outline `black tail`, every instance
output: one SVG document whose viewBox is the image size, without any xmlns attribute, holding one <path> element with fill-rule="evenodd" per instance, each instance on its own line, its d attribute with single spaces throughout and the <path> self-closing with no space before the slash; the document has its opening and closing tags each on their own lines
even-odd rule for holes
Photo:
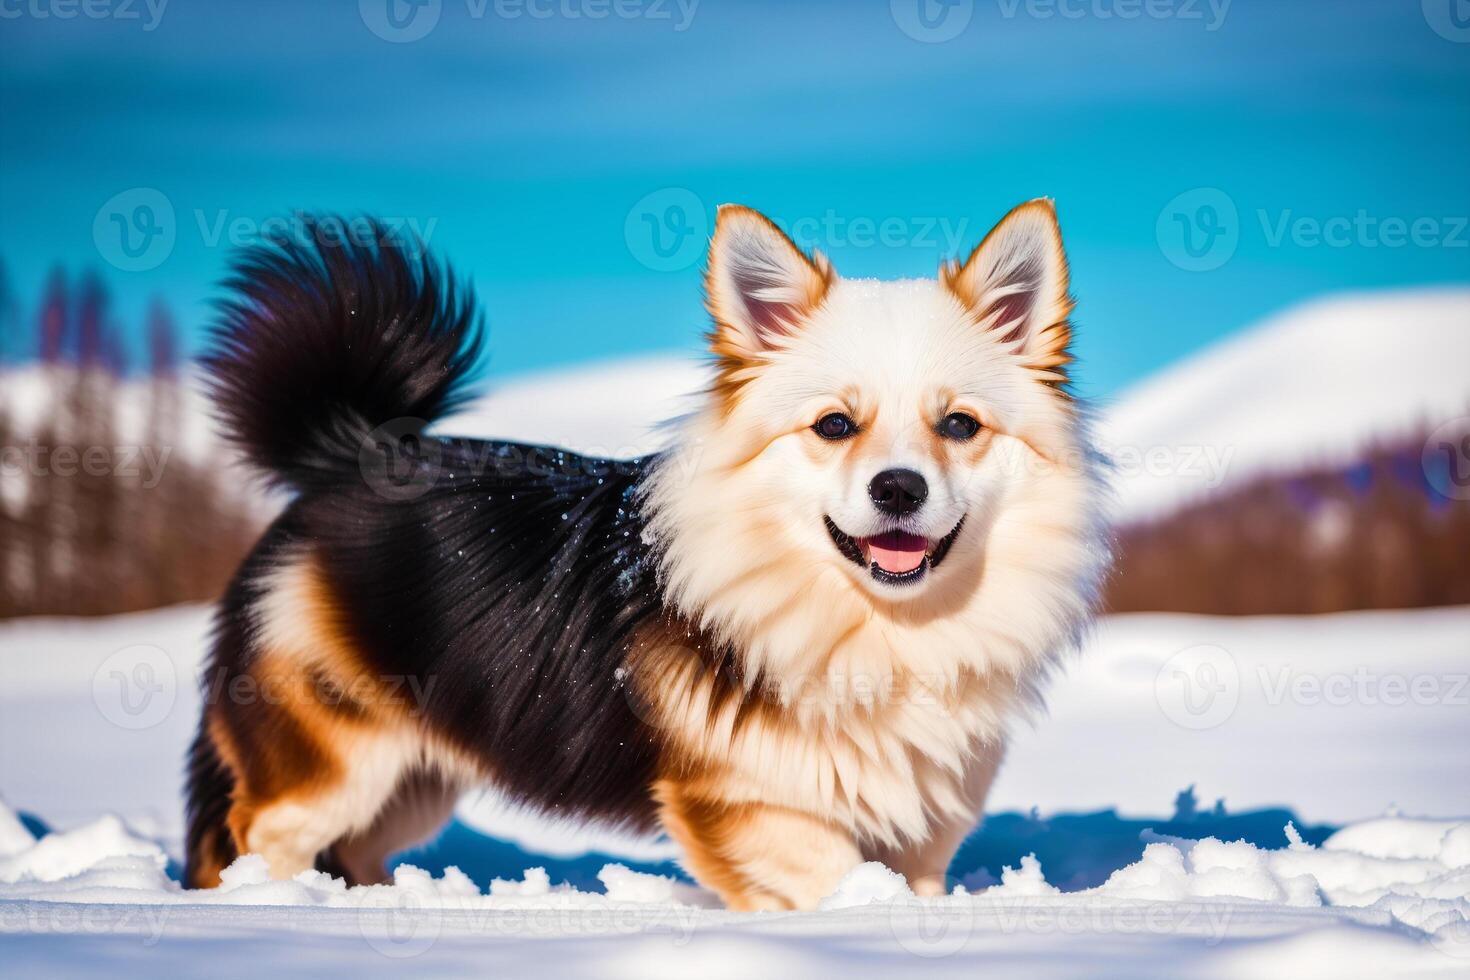
<svg viewBox="0 0 1470 980">
<path fill-rule="evenodd" d="M 300 489 L 335 483 L 358 466 L 359 453 L 376 428 L 392 421 L 396 438 L 423 427 L 456 407 L 466 397 L 465 379 L 478 357 L 483 332 L 470 295 L 457 289 L 451 274 L 434 263 L 418 239 L 404 239 L 374 220 L 306 218 L 299 229 L 245 252 L 226 284 L 233 294 L 225 303 L 205 366 L 224 431 L 273 482 Z"/>
</svg>

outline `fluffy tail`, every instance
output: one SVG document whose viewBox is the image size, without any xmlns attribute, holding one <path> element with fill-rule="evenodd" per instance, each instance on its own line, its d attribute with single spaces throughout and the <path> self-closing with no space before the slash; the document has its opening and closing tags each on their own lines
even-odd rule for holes
<svg viewBox="0 0 1470 980">
<path fill-rule="evenodd" d="M 457 289 L 450 273 L 430 259 L 421 241 L 401 239 L 375 220 L 308 218 L 296 231 L 245 252 L 225 285 L 231 290 L 205 362 L 211 392 L 226 433 L 273 482 L 301 490 L 335 483 L 358 467 L 359 453 L 376 428 L 392 421 L 396 437 L 423 427 L 455 408 L 466 396 L 465 379 L 480 354 L 482 327 L 469 293 Z"/>
</svg>

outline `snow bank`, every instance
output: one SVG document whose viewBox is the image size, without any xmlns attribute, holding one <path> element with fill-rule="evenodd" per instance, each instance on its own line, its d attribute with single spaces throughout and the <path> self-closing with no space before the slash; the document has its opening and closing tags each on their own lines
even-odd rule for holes
<svg viewBox="0 0 1470 980">
<path fill-rule="evenodd" d="M 1267 473 L 1289 471 L 1308 465 L 1348 463 L 1373 440 L 1401 437 L 1470 414 L 1470 328 L 1470 289 L 1450 288 L 1342 294 L 1290 308 L 1160 371 L 1102 410 L 1099 439 L 1118 461 L 1119 519 L 1126 521 L 1162 515 L 1219 487 Z"/>
<path fill-rule="evenodd" d="M 1346 828 L 1322 849 L 1305 845 L 1288 825 L 1285 848 L 1268 851 L 1245 843 L 1152 837 L 1141 858 L 1095 889 L 1065 894 L 1049 884 L 1034 856 L 1003 872 L 1001 883 L 972 893 L 958 885 L 949 896 L 918 900 L 899 875 L 876 863 L 854 868 L 816 913 L 743 916 L 719 911 L 707 894 L 673 881 L 608 864 L 599 876 L 607 892 L 595 894 L 552 883 L 541 868 L 528 869 L 521 881 L 493 881 L 485 891 L 453 867 L 437 878 L 411 866 L 399 866 L 391 884 L 351 887 L 321 872 L 306 872 L 289 881 L 272 881 L 261 857 L 244 855 L 225 871 L 219 888 L 189 891 L 167 877 L 165 852 L 112 817 L 27 842 L 15 815 L 0 803 L 0 841 L 10 853 L 0 859 L 0 921 L 11 934 L 42 933 L 33 903 L 46 903 L 53 923 L 61 904 L 168 908 L 136 917 L 137 929 L 153 929 L 153 943 L 222 929 L 216 907 L 230 907 L 229 923 L 269 924 L 282 908 L 296 909 L 292 933 L 339 932 L 343 919 L 317 910 L 354 910 L 356 927 L 378 953 L 391 957 L 420 955 L 446 936 L 482 935 L 551 937 L 670 932 L 689 940 L 701 931 L 754 929 L 823 934 L 886 934 L 905 952 L 924 957 L 953 955 L 996 938 L 1061 932 L 1187 939 L 1203 948 L 1252 949 L 1251 968 L 1260 968 L 1263 949 L 1293 962 L 1308 949 L 1364 947 L 1370 957 L 1380 957 L 1384 941 L 1398 950 L 1394 963 L 1433 953 L 1423 964 L 1447 970 L 1470 959 L 1470 870 L 1462 863 L 1470 822 L 1383 819 Z M 671 967 L 681 960 L 659 951 Z M 1331 962 L 1352 964 L 1337 952 Z"/>
<path fill-rule="evenodd" d="M 1162 515 L 1223 485 L 1270 472 L 1349 460 L 1375 438 L 1392 438 L 1470 414 L 1470 379 L 1461 367 L 1470 360 L 1470 289 L 1444 288 L 1338 294 L 1297 306 L 1253 325 L 1162 370 L 1101 407 L 1097 435 L 1118 461 L 1119 519 L 1126 521 Z M 547 443 L 592 455 L 633 456 L 655 451 L 666 442 L 660 425 L 690 410 L 690 397 L 707 383 L 708 367 L 697 358 L 667 355 L 620 358 L 488 382 L 486 394 L 438 427 L 447 434 Z M 0 378 L 0 409 L 9 410 L 21 432 L 33 430 L 50 406 L 45 371 L 32 367 L 5 371 Z M 181 450 L 191 459 L 206 459 L 216 449 L 210 413 L 196 377 L 189 378 L 182 412 L 189 426 Z M 142 438 L 147 400 L 144 381 L 126 381 L 115 414 L 123 440 Z M 274 497 L 262 500 L 263 508 L 279 504 Z"/>
</svg>

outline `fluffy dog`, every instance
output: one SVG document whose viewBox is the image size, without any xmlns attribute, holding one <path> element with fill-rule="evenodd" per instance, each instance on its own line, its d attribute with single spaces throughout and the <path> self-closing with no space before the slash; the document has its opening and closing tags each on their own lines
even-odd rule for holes
<svg viewBox="0 0 1470 980">
<path fill-rule="evenodd" d="M 881 859 L 923 894 L 943 891 L 948 861 L 978 820 L 1011 723 L 1037 704 L 1040 684 L 1086 625 L 1107 558 L 1100 486 L 1081 408 L 1068 391 L 1068 270 L 1051 202 L 1032 200 L 1009 213 L 964 262 L 946 264 L 935 281 L 842 280 L 821 254 L 806 255 L 771 222 L 746 207 L 721 207 L 705 277 L 714 380 L 662 454 L 632 461 L 598 460 L 555 448 L 437 437 L 425 429 L 458 404 L 481 342 L 472 302 L 419 248 L 382 233 L 362 244 L 314 234 L 251 251 L 239 265 L 208 367 L 226 432 L 293 498 L 242 566 L 220 606 L 201 726 L 190 756 L 188 881 L 208 887 L 239 853 L 260 853 L 278 878 L 321 866 L 358 883 L 381 880 L 386 856 L 435 832 L 463 788 L 485 782 L 546 813 L 668 833 L 682 848 L 688 870 L 734 909 L 812 908 L 858 862 Z"/>
</svg>

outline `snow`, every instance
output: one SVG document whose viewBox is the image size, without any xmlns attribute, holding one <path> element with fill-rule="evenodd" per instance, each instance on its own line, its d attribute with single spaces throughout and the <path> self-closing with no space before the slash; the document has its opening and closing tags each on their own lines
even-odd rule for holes
<svg viewBox="0 0 1470 980">
<path fill-rule="evenodd" d="M 18 432 L 33 432 L 53 412 L 54 372 L 75 370 L 74 368 L 31 365 L 0 371 L 0 410 L 6 413 Z M 171 447 L 191 459 L 204 459 L 214 444 L 212 409 L 198 377 L 188 375 L 181 386 L 178 413 L 182 424 L 180 445 Z M 136 444 L 147 437 L 152 400 L 151 383 L 146 377 L 121 380 L 109 413 L 118 440 L 124 444 Z"/>
<path fill-rule="evenodd" d="M 193 975 L 209 975 L 239 955 L 291 951 L 293 972 L 310 967 L 313 952 L 329 948 L 337 968 L 369 967 L 384 958 L 415 974 L 442 975 L 500 962 L 520 973 L 547 967 L 553 955 L 558 975 L 678 976 L 839 967 L 855 976 L 882 976 L 931 964 L 952 972 L 983 969 L 1024 954 L 1031 976 L 1069 976 L 1085 942 L 1092 970 L 1139 974 L 1251 976 L 1303 967 L 1303 975 L 1439 975 L 1462 975 L 1470 955 L 1470 872 L 1433 859 L 1381 857 L 1342 846 L 1314 848 L 1298 842 L 1269 851 L 1242 842 L 1158 840 L 1098 888 L 1065 894 L 1049 884 L 1034 856 L 1003 872 L 1001 883 L 972 894 L 959 886 L 948 896 L 919 900 L 900 876 L 874 862 L 854 868 L 814 913 L 741 915 L 721 911 L 693 888 L 610 864 L 602 870 L 603 895 L 552 885 L 541 869 L 529 869 L 521 882 L 494 881 L 486 892 L 454 867 L 437 877 L 401 864 L 390 884 L 353 887 L 320 872 L 304 872 L 291 881 L 272 881 L 261 858 L 246 854 L 227 868 L 217 889 L 186 891 L 166 876 L 164 850 L 107 817 L 76 830 L 48 835 L 0 863 L 0 930 L 10 934 L 2 961 L 26 976 L 25 963 L 88 967 L 145 949 L 134 964 L 158 976 L 171 958 Z M 1470 832 L 1470 821 L 1443 831 L 1436 822 L 1399 819 L 1356 834 L 1364 841 Z M 0 804 L 0 825 L 14 816 Z M 589 941 L 601 955 L 584 956 Z"/>
<path fill-rule="evenodd" d="M 98 620 L 26 620 L 0 624 L 0 845 L 0 967 L 18 977 L 64 970 L 70 975 L 238 975 L 239 963 L 284 976 L 387 965 L 417 975 L 553 970 L 557 975 L 652 976 L 847 973 L 852 977 L 1018 971 L 1041 977 L 1103 973 L 1132 976 L 1464 976 L 1470 964 L 1470 775 L 1463 756 L 1470 725 L 1464 689 L 1470 608 L 1254 619 L 1161 615 L 1124 615 L 1103 620 L 1083 657 L 1053 685 L 1050 718 L 1018 733 L 992 799 L 991 812 L 1107 808 L 1153 814 L 1177 788 L 1197 781 L 1207 799 L 1224 795 L 1233 809 L 1290 803 L 1304 819 L 1349 824 L 1313 848 L 1288 824 L 1275 846 L 1145 833 L 1143 854 L 1090 888 L 1062 887 L 1034 855 L 999 871 L 999 882 L 979 870 L 947 897 L 919 900 L 896 873 L 873 863 L 855 869 L 815 913 L 738 915 L 689 884 L 622 865 L 670 855 L 671 844 L 537 820 L 491 792 L 465 797 L 458 817 L 533 854 L 521 874 L 478 881 L 453 868 L 436 874 L 400 864 L 391 885 L 351 889 L 319 872 L 271 882 L 259 857 L 241 857 L 215 891 L 183 891 L 171 875 L 180 848 L 180 762 L 199 706 L 195 679 L 208 628 L 207 608 L 181 608 Z M 1221 668 L 1213 679 L 1234 690 L 1229 714 L 1190 705 L 1172 687 L 1177 666 Z M 583 891 L 536 867 L 536 859 L 588 850 L 614 855 Z M 124 688 L 144 662 L 156 701 L 122 711 Z M 14 808 L 42 818 L 54 830 L 37 839 L 15 818 Z M 1201 646 L 1228 656 L 1178 657 Z"/>
<path fill-rule="evenodd" d="M 916 899 L 900 876 L 875 863 L 855 868 L 814 913 L 738 915 L 686 882 L 628 867 L 673 857 L 671 843 L 548 820 L 515 807 L 491 787 L 461 800 L 457 820 L 530 856 L 518 874 L 486 881 L 399 864 L 390 885 L 355 888 L 316 872 L 271 882 L 259 857 L 241 856 L 216 890 L 184 891 L 175 881 L 181 836 L 182 757 L 199 712 L 198 674 L 209 631 L 209 609 L 193 606 L 95 620 L 35 619 L 0 624 L 0 970 L 11 976 L 309 975 L 390 967 L 406 975 L 528 975 L 640 977 L 963 975 L 1186 977 L 1470 976 L 1470 659 L 1470 608 L 1241 619 L 1151 614 L 1107 617 L 1051 690 L 1047 718 L 1017 731 L 988 807 L 993 814 L 1035 811 L 1034 831 L 1049 834 L 1046 814 L 1150 815 L 1185 785 L 1237 812 L 1290 805 L 1278 845 L 1145 832 L 1130 854 L 1085 881 L 1030 854 L 1003 868 L 954 868 L 963 882 L 944 898 Z M 1289 311 L 1171 368 L 1104 410 L 1099 429 L 1123 461 L 1119 474 L 1124 519 L 1163 514 L 1217 485 L 1304 463 L 1346 461 L 1368 441 L 1470 413 L 1470 290 L 1343 295 Z M 698 361 L 648 356 L 507 381 L 441 427 L 446 432 L 554 443 L 587 453 L 633 455 L 659 448 L 659 422 L 683 412 L 706 375 Z M 45 410 L 38 372 L 9 372 L 0 391 L 25 424 Z M 611 856 L 581 891 L 536 864 L 592 853 Z M 1164 466 L 1128 466 L 1128 452 L 1163 446 Z M 1082 853 L 1103 843 L 1085 837 L 1064 843 Z M 122 412 L 123 435 L 141 430 Z"/>
<path fill-rule="evenodd" d="M 1470 288 L 1341 294 L 1291 308 L 1178 362 L 1129 391 L 1101 412 L 1099 439 L 1118 462 L 1119 520 L 1127 521 L 1165 514 L 1217 487 L 1305 465 L 1348 463 L 1373 440 L 1404 437 L 1470 413 Z"/>
<path fill-rule="evenodd" d="M 616 359 L 590 365 L 531 374 L 490 385 L 487 393 L 438 427 L 443 432 L 479 438 L 498 438 L 560 446 L 582 454 L 626 458 L 650 453 L 665 446 L 664 424 L 692 409 L 691 397 L 706 386 L 709 372 L 702 360 L 666 355 Z"/>
<path fill-rule="evenodd" d="M 1447 287 L 1336 294 L 1297 306 L 1248 327 L 1158 373 L 1097 409 L 1097 437 L 1115 459 L 1120 522 L 1161 516 L 1216 489 L 1267 473 L 1349 461 L 1375 439 L 1393 439 L 1470 414 L 1470 289 Z M 691 396 L 706 384 L 709 367 L 699 358 L 651 355 L 610 360 L 486 383 L 486 393 L 437 428 L 441 433 L 552 444 L 590 455 L 628 457 L 656 451 L 666 443 L 664 424 L 692 408 Z M 0 409 L 9 409 L 22 433 L 35 426 L 48 408 L 43 369 L 8 370 L 0 380 Z M 188 424 L 181 451 L 190 458 L 206 458 L 214 449 L 208 405 L 197 378 L 189 378 L 181 411 Z M 117 416 L 121 439 L 140 439 L 146 420 L 144 383 L 125 382 Z"/>
<path fill-rule="evenodd" d="M 1233 811 L 1286 804 L 1308 821 L 1342 823 L 1376 817 L 1395 804 L 1406 814 L 1460 816 L 1470 811 L 1470 607 L 1406 611 L 1374 611 L 1298 617 L 1219 617 L 1167 614 L 1132 614 L 1107 617 L 1097 624 L 1091 641 L 1047 696 L 1048 717 L 1014 741 L 993 797 L 992 809 L 1092 810 L 1113 807 L 1136 814 L 1157 812 L 1163 793 L 1197 782 L 1209 801 L 1223 796 Z"/>
<path fill-rule="evenodd" d="M 1097 437 L 1116 462 L 1117 518 L 1125 522 L 1164 515 L 1212 491 L 1259 475 L 1350 461 L 1375 440 L 1402 438 L 1470 413 L 1470 288 L 1442 288 L 1336 294 L 1297 306 L 1248 327 L 1192 355 L 1097 408 Z M 688 410 L 687 393 L 699 390 L 708 375 L 701 362 L 673 357 L 642 357 L 523 377 L 498 388 L 440 426 L 446 433 L 547 442 L 592 454 L 633 455 L 657 450 L 664 442 L 659 423 Z"/>
</svg>

